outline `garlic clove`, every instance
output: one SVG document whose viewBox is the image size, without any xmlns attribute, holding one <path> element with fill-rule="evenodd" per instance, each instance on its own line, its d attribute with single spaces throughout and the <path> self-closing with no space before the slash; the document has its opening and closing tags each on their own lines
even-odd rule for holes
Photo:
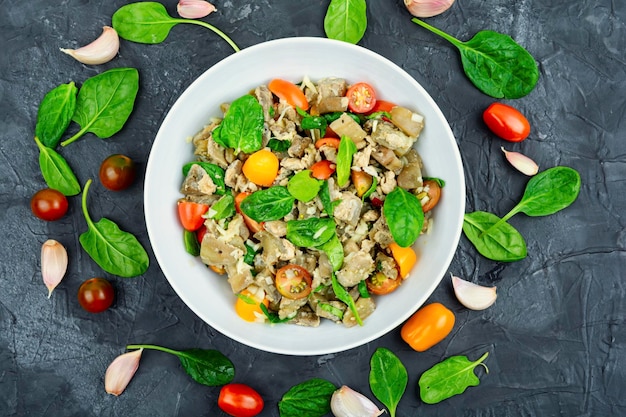
<svg viewBox="0 0 626 417">
<path fill-rule="evenodd" d="M 486 287 L 467 281 L 455 276 L 451 275 L 455 295 L 461 304 L 472 310 L 483 310 L 495 303 L 497 296 L 496 291 L 496 287 Z"/>
<path fill-rule="evenodd" d="M 95 40 L 89 44 L 77 49 L 68 49 L 60 48 L 61 51 L 71 56 L 80 62 L 85 64 L 96 65 L 108 62 L 116 56 L 119 50 L 119 37 L 117 32 L 114 28 L 104 25 L 102 34 Z"/>
<path fill-rule="evenodd" d="M 426 18 L 435 16 L 444 12 L 450 8 L 454 2 L 454 0 L 404 0 L 405 5 L 408 10 L 413 16 L 417 17 Z"/>
<path fill-rule="evenodd" d="M 332 394 L 330 405 L 332 412 L 335 417 L 377 417 L 384 413 L 384 410 L 379 410 L 377 406 L 370 400 L 366 397 L 358 392 L 344 385 Z"/>
<path fill-rule="evenodd" d="M 205 17 L 216 10 L 214 5 L 204 0 L 180 0 L 177 6 L 177 11 L 180 16 L 184 18 L 193 19 L 197 19 Z"/>
<path fill-rule="evenodd" d="M 504 153 L 506 158 L 512 166 L 518 170 L 526 175 L 532 176 L 538 173 L 539 167 L 533 160 L 526 156 L 520 153 L 505 150 L 503 146 L 501 149 Z"/>
<path fill-rule="evenodd" d="M 125 353 L 114 359 L 107 369 L 105 375 L 105 389 L 107 393 L 118 396 L 123 392 L 133 377 L 138 368 L 143 349 L 143 348 L 137 350 Z"/>
<path fill-rule="evenodd" d="M 41 250 L 41 270 L 44 284 L 45 284 L 49 291 L 48 298 L 50 298 L 53 291 L 63 278 L 66 272 L 68 264 L 68 256 L 65 247 L 57 241 L 53 239 L 50 239 L 43 243 Z"/>
</svg>

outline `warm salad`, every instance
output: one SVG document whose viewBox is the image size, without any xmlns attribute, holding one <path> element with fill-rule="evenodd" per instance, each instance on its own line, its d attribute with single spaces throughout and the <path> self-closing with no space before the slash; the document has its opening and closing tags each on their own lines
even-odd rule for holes
<svg viewBox="0 0 626 417">
<path fill-rule="evenodd" d="M 366 83 L 349 84 L 345 79 L 330 77 L 313 82 L 306 76 L 299 85 L 280 79 L 274 79 L 222 107 L 223 117 L 214 119 L 192 138 L 196 160 L 183 166 L 182 198 L 178 201 L 178 212 L 184 229 L 186 249 L 215 271 L 226 276 L 235 295 L 235 310 L 245 321 L 284 322 L 317 327 L 323 317 L 349 327 L 360 323 L 376 309 L 374 295 L 385 295 L 398 288 L 416 262 L 416 255 L 411 246 L 431 225 L 431 210 L 438 202 L 443 181 L 422 175 L 422 160 L 413 146 L 424 126 L 424 117 L 410 109 L 377 99 L 375 90 Z"/>
</svg>

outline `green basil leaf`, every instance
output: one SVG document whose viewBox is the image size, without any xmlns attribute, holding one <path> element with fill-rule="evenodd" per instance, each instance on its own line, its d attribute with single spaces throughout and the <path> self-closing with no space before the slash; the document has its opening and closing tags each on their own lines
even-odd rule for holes
<svg viewBox="0 0 626 417">
<path fill-rule="evenodd" d="M 319 192 L 323 182 L 310 176 L 312 171 L 308 170 L 304 170 L 292 176 L 287 185 L 287 189 L 295 199 L 303 202 L 307 202 L 313 200 Z"/>
<path fill-rule="evenodd" d="M 275 186 L 267 189 L 257 191 L 248 196 L 241 202 L 240 207 L 241 211 L 249 217 L 258 222 L 277 220 L 281 219 L 292 211 L 295 199 L 289 192 L 286 187 L 280 186 Z"/>
<path fill-rule="evenodd" d="M 234 198 L 231 194 L 227 194 L 222 197 L 210 207 L 208 213 L 208 217 L 217 220 L 228 218 L 234 216 L 236 212 Z"/>
<path fill-rule="evenodd" d="M 334 271 L 338 271 L 342 267 L 344 259 L 344 249 L 336 233 L 327 241 L 323 244 L 319 246 L 319 249 L 325 252 L 331 264 Z"/>
<path fill-rule="evenodd" d="M 47 93 L 41 103 L 38 110 L 35 134 L 44 145 L 50 148 L 55 148 L 58 144 L 63 134 L 66 130 L 70 123 L 76 107 L 77 88 L 74 82 L 66 84 L 62 84 Z"/>
<path fill-rule="evenodd" d="M 138 71 L 133 68 L 115 68 L 90 78 L 85 81 L 79 91 L 73 120 L 81 127 L 80 131 L 72 137 L 62 142 L 63 147 L 73 142 L 89 131 L 102 139 L 110 137 L 122 129 L 133 109 L 139 86 L 139 78 Z"/>
<path fill-rule="evenodd" d="M 161 3 L 153 2 L 138 2 L 123 6 L 114 13 L 112 17 L 112 25 L 122 39 L 134 42 L 148 44 L 156 44 L 164 41 L 167 37 L 172 27 L 181 22 L 180 19 L 173 19 L 167 12 L 165 8 Z"/>
<path fill-rule="evenodd" d="M 350 173 L 351 169 L 353 156 L 357 151 L 356 145 L 354 143 L 350 138 L 343 136 L 340 141 L 337 156 L 336 172 L 337 176 L 337 184 L 342 187 L 347 183 L 350 177 Z"/>
<path fill-rule="evenodd" d="M 217 350 L 190 349 L 178 352 L 178 357 L 185 371 L 198 383 L 208 386 L 221 386 L 231 382 L 233 380 L 235 371 L 232 363 L 227 357 Z"/>
<path fill-rule="evenodd" d="M 133 234 L 121 230 L 114 222 L 106 218 L 102 218 L 95 224 L 90 217 L 87 208 L 87 193 L 92 180 L 88 180 L 84 187 L 82 199 L 82 210 L 89 229 L 80 235 L 79 240 L 82 247 L 88 254 L 101 268 L 110 273 L 122 277 L 132 277 L 145 273 L 149 264 L 149 258 L 145 250 Z"/>
<path fill-rule="evenodd" d="M 419 199 L 414 195 L 405 190 L 400 187 L 396 187 L 392 192 L 387 195 L 383 205 L 383 213 L 387 221 L 392 236 L 397 244 L 402 247 L 409 247 L 416 241 L 420 234 L 423 226 L 424 218 L 423 210 Z"/>
<path fill-rule="evenodd" d="M 184 165 L 182 169 L 184 178 L 186 177 L 192 165 L 199 165 L 211 178 L 211 179 L 216 186 L 215 194 L 222 195 L 226 194 L 225 175 L 224 169 L 219 166 L 215 164 L 210 163 L 201 161 L 194 161 L 188 163 Z"/>
<path fill-rule="evenodd" d="M 334 272 L 331 275 L 332 288 L 334 293 L 338 300 L 339 300 L 346 304 L 351 311 L 357 323 L 361 326 L 364 325 L 357 308 L 355 302 L 352 297 L 349 293 L 338 281 Z"/>
<path fill-rule="evenodd" d="M 43 177 L 49 188 L 55 189 L 67 196 L 71 196 L 79 194 L 81 190 L 80 184 L 68 163 L 61 155 L 52 149 L 45 146 L 40 142 L 36 135 L 35 140 L 40 151 L 39 160 L 40 169 Z"/>
<path fill-rule="evenodd" d="M 366 0 L 331 0 L 324 19 L 324 30 L 328 38 L 343 41 L 354 44 L 356 44 L 361 40 L 365 33 L 367 27 Z"/>
<path fill-rule="evenodd" d="M 522 259 L 527 256 L 527 250 L 525 241 L 521 234 L 512 226 L 495 215 L 488 212 L 478 211 L 464 214 L 463 232 L 480 254 L 487 258 L 495 261 L 510 262 Z"/>
<path fill-rule="evenodd" d="M 261 149 L 264 124 L 263 108 L 254 96 L 247 94 L 233 101 L 229 107 L 220 125 L 219 137 L 220 143 L 229 148 L 235 149 L 236 153 L 242 151 L 249 154 Z"/>
<path fill-rule="evenodd" d="M 385 348 L 378 348 L 371 357 L 370 364 L 369 383 L 373 394 L 379 400 L 388 408 L 391 417 L 395 417 L 397 406 L 405 391 L 408 381 L 408 374 L 405 367 L 397 356 L 389 350 Z"/>
<path fill-rule="evenodd" d="M 286 238 L 296 246 L 313 248 L 321 246 L 332 238 L 336 233 L 335 229 L 336 225 L 334 221 L 330 218 L 312 218 L 301 220 L 291 220 L 287 222 L 287 231 Z"/>
<path fill-rule="evenodd" d="M 185 229 L 183 229 L 183 238 L 186 252 L 193 256 L 200 256 L 200 244 L 197 237 L 195 233 Z"/>
<path fill-rule="evenodd" d="M 268 143 L 267 145 L 272 151 L 277 152 L 284 152 L 288 150 L 291 145 L 291 141 L 287 140 L 280 140 L 275 138 L 271 138 Z"/>
<path fill-rule="evenodd" d="M 332 395 L 337 388 L 330 382 L 326 380 L 318 378 L 313 378 L 290 388 L 283 396 L 278 404 L 280 417 L 321 417 L 331 412 L 330 403 Z"/>
<path fill-rule="evenodd" d="M 500 98 L 513 99 L 523 97 L 533 90 L 539 78 L 539 70 L 536 62 L 529 52 L 514 41 L 510 36 L 487 30 L 478 32 L 473 38 L 466 42 L 462 42 L 440 30 L 431 26 L 419 19 L 413 18 L 413 22 L 444 38 L 458 48 L 465 73 L 470 80 L 480 91 L 494 98 Z"/>
<path fill-rule="evenodd" d="M 474 372 L 474 368 L 484 362 L 488 355 L 488 351 L 476 361 L 472 362 L 465 356 L 453 356 L 437 364 L 422 374 L 418 382 L 421 400 L 428 404 L 435 404 L 453 396 L 463 393 L 469 387 L 479 385 L 480 381 Z"/>
</svg>

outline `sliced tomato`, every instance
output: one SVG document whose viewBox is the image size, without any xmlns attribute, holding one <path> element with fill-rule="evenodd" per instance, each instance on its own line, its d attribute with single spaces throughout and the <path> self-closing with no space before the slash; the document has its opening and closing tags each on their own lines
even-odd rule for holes
<svg viewBox="0 0 626 417">
<path fill-rule="evenodd" d="M 376 94 L 372 86 L 363 82 L 352 85 L 347 91 L 346 96 L 349 100 L 348 107 L 353 113 L 368 113 L 376 106 Z"/>
<path fill-rule="evenodd" d="M 260 232 L 264 228 L 263 223 L 260 223 L 252 219 L 242 212 L 240 208 L 241 203 L 246 197 L 251 194 L 248 192 L 243 192 L 238 194 L 235 198 L 235 207 L 237 212 L 243 216 L 245 224 L 252 233 Z"/>
<path fill-rule="evenodd" d="M 315 147 L 318 149 L 322 147 L 323 146 L 329 146 L 338 149 L 340 141 L 340 139 L 339 138 L 329 137 L 323 137 L 325 138 L 318 139 L 315 143 Z"/>
<path fill-rule="evenodd" d="M 309 295 L 312 289 L 312 279 L 310 273 L 300 265 L 290 264 L 279 269 L 276 274 L 275 279 L 275 285 L 279 292 L 285 297 L 291 299 L 300 299 Z"/>
<path fill-rule="evenodd" d="M 399 286 L 402 280 L 398 278 L 399 279 L 393 279 L 388 277 L 381 272 L 377 272 L 374 276 L 371 277 L 366 280 L 367 287 L 369 292 L 376 295 L 383 295 L 388 294 L 396 290 Z"/>
<path fill-rule="evenodd" d="M 294 84 L 286 80 L 280 79 L 273 79 L 268 83 L 268 88 L 272 93 L 292 106 L 301 108 L 306 111 L 309 107 L 309 104 L 302 90 Z"/>
<path fill-rule="evenodd" d="M 320 180 L 325 180 L 329 178 L 335 172 L 336 168 L 336 164 L 331 161 L 327 160 L 322 160 L 317 162 L 310 167 L 311 172 L 313 177 Z"/>
<path fill-rule="evenodd" d="M 180 200 L 177 205 L 179 218 L 183 227 L 187 230 L 192 232 L 198 230 L 203 224 L 205 220 L 203 216 L 209 209 L 209 205 L 184 200 Z"/>
<path fill-rule="evenodd" d="M 361 197 L 372 187 L 373 181 L 373 177 L 369 174 L 363 171 L 357 171 L 351 170 L 351 179 L 354 186 L 355 186 L 357 195 Z"/>
<path fill-rule="evenodd" d="M 423 186 L 424 184 L 425 191 L 429 197 L 428 201 L 424 204 L 422 208 L 425 213 L 433 209 L 438 203 L 440 199 L 441 193 L 441 188 L 437 181 L 431 180 L 425 180 Z M 418 195 L 418 198 L 423 198 L 423 196 Z"/>
</svg>

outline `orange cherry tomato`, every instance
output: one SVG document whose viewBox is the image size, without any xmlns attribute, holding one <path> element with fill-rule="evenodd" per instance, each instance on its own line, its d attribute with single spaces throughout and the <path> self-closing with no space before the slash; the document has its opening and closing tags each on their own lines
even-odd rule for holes
<svg viewBox="0 0 626 417">
<path fill-rule="evenodd" d="M 285 297 L 291 299 L 300 299 L 309 295 L 312 289 L 312 278 L 308 271 L 299 265 L 289 264 L 279 269 L 276 274 L 275 279 L 275 285 L 279 292 Z"/>
<path fill-rule="evenodd" d="M 204 223 L 205 219 L 203 216 L 209 209 L 208 205 L 190 201 L 180 200 L 177 205 L 178 213 L 182 226 L 187 230 L 192 232 L 201 228 Z"/>
<path fill-rule="evenodd" d="M 281 99 L 284 100 L 292 106 L 301 108 L 306 111 L 309 108 L 309 104 L 302 90 L 294 84 L 288 81 L 281 79 L 272 79 L 268 85 L 268 89 L 275 95 Z"/>
<path fill-rule="evenodd" d="M 425 180 L 424 183 L 425 191 L 429 197 L 428 201 L 424 204 L 422 208 L 424 213 L 429 211 L 433 209 L 438 203 L 440 199 L 441 193 L 441 188 L 438 182 L 433 180 Z M 417 197 L 421 199 L 420 195 Z"/>
<path fill-rule="evenodd" d="M 264 316 L 264 314 L 260 306 L 261 303 L 267 307 L 269 306 L 269 301 L 265 298 L 261 299 L 256 295 L 245 289 L 237 297 L 235 305 L 235 310 L 238 316 L 244 320 L 249 322 L 253 322 Z"/>
<path fill-rule="evenodd" d="M 317 162 L 310 167 L 311 172 L 313 177 L 320 180 L 324 180 L 329 178 L 335 172 L 336 168 L 336 164 L 328 160 L 322 160 Z"/>
<path fill-rule="evenodd" d="M 325 138 L 318 139 L 315 143 L 315 147 L 318 149 L 322 147 L 323 146 L 329 146 L 338 149 L 340 143 L 340 139 L 339 138 L 329 137 L 323 137 Z"/>
<path fill-rule="evenodd" d="M 491 131 L 501 138 L 511 142 L 519 142 L 527 138 L 530 132 L 530 124 L 526 117 L 514 107 L 501 103 L 496 102 L 490 105 L 483 113 L 483 119 Z"/>
<path fill-rule="evenodd" d="M 411 246 L 406 248 L 399 246 L 397 243 L 393 242 L 388 246 L 391 251 L 393 257 L 397 264 L 399 269 L 400 275 L 403 279 L 407 278 L 411 270 L 415 264 L 417 260 L 417 255 Z"/>
<path fill-rule="evenodd" d="M 455 317 L 453 312 L 440 303 L 431 303 L 421 308 L 408 319 L 401 328 L 401 337 L 407 343 L 416 351 L 422 352 L 430 348 L 444 339 L 452 331 L 455 321 Z"/>
<path fill-rule="evenodd" d="M 373 179 L 371 175 L 363 171 L 357 171 L 351 170 L 351 178 L 352 182 L 355 187 L 357 195 L 361 197 L 369 190 L 373 183 Z"/>
<path fill-rule="evenodd" d="M 370 293 L 377 295 L 385 295 L 390 293 L 397 289 L 400 285 L 402 280 L 400 279 L 393 279 L 388 277 L 381 272 L 377 272 L 374 276 L 368 278 L 366 281 L 367 288 Z"/>
<path fill-rule="evenodd" d="M 352 85 L 347 91 L 346 96 L 349 100 L 348 107 L 353 113 L 368 113 L 375 107 L 376 101 L 376 94 L 372 86 L 363 82 Z"/>
<path fill-rule="evenodd" d="M 235 207 L 237 212 L 243 216 L 245 224 L 252 233 L 260 232 L 264 228 L 262 223 L 257 222 L 249 217 L 241 211 L 240 206 L 241 202 L 251 193 L 248 192 L 243 192 L 238 194 L 235 198 Z"/>
<path fill-rule="evenodd" d="M 247 179 L 256 184 L 256 185 L 268 187 L 272 185 L 278 173 L 279 167 L 279 161 L 276 155 L 271 150 L 263 149 L 252 154 L 247 158 L 242 167 L 242 170 Z"/>
</svg>

